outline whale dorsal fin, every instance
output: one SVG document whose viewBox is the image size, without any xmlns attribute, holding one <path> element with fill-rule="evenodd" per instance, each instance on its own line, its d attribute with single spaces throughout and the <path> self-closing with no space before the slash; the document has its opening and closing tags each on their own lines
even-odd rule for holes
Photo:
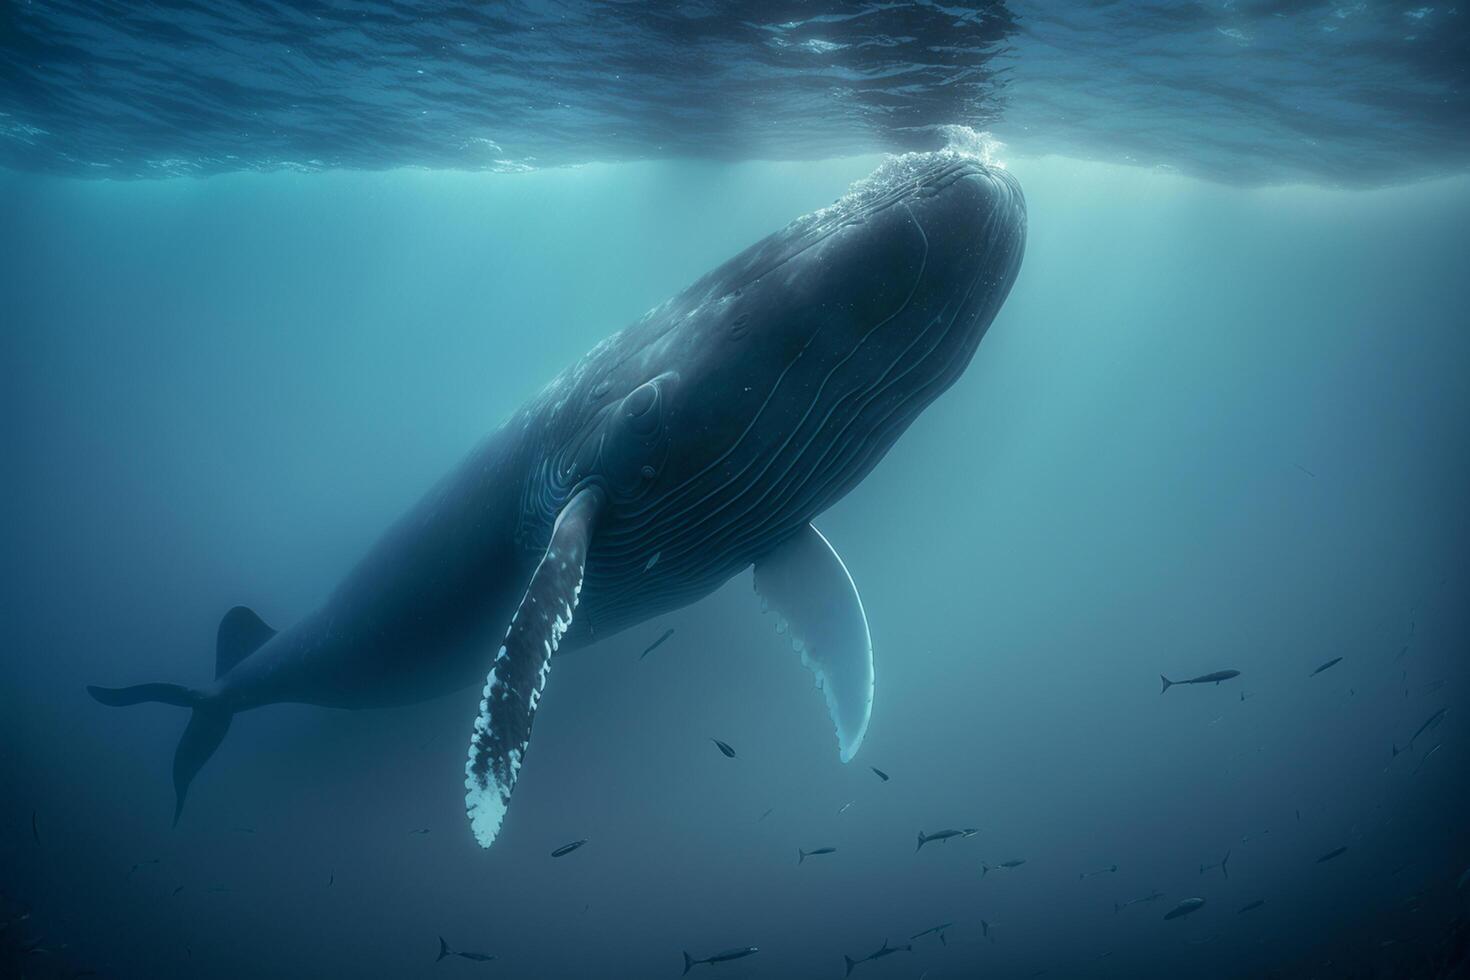
<svg viewBox="0 0 1470 980">
<path fill-rule="evenodd" d="M 829 542 L 809 524 L 754 565 L 754 582 L 764 610 L 776 611 L 778 632 L 789 632 L 793 648 L 801 654 L 802 664 L 814 673 L 818 687 L 823 690 L 837 732 L 841 760 L 848 763 L 858 750 L 868 726 L 874 687 L 871 639 L 863 606 L 849 572 Z"/>
<path fill-rule="evenodd" d="M 488 847 L 498 834 L 530 738 L 533 719 L 559 641 L 572 620 L 578 602 L 589 543 L 606 495 L 599 487 L 589 487 L 578 492 L 559 514 L 546 552 L 533 575 L 487 676 L 466 764 L 466 808 L 475 837 L 482 847 Z"/>
<path fill-rule="evenodd" d="M 217 633 L 216 679 L 222 677 L 249 655 L 262 646 L 276 634 L 276 630 L 267 625 L 253 610 L 243 606 L 236 606 L 229 610 L 220 621 Z"/>
</svg>

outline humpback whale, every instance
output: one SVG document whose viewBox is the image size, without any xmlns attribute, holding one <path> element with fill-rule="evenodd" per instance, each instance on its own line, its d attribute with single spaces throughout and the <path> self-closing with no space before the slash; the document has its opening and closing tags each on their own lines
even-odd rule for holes
<svg viewBox="0 0 1470 980">
<path fill-rule="evenodd" d="M 1015 177 L 959 149 L 895 156 L 832 204 L 763 239 L 592 349 L 511 416 L 389 529 L 316 611 L 279 633 L 246 607 L 231 608 L 218 627 L 214 681 L 198 688 L 156 683 L 123 688 L 88 687 L 94 699 L 112 707 L 156 701 L 192 710 L 172 763 L 177 825 L 190 784 L 226 734 L 234 714 L 270 703 L 290 702 L 358 709 L 418 702 L 484 681 L 464 769 L 467 813 L 475 839 L 488 847 L 500 832 L 554 657 L 690 603 L 752 566 L 755 589 L 825 696 L 843 763 L 856 754 L 868 725 L 874 689 L 872 646 L 862 600 L 840 556 L 811 522 L 862 480 L 919 414 L 963 372 L 1017 277 L 1024 247 L 1026 207 Z"/>
</svg>

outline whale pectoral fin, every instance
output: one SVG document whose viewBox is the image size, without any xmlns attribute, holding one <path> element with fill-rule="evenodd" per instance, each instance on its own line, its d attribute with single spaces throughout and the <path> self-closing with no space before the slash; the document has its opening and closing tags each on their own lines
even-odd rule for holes
<svg viewBox="0 0 1470 980">
<path fill-rule="evenodd" d="M 472 737 L 466 767 L 466 807 L 474 835 L 482 847 L 488 847 L 498 834 L 530 737 L 534 713 L 541 696 L 554 652 L 576 609 L 590 540 L 605 497 L 602 490 L 589 486 L 567 503 L 556 521 L 548 548 L 533 576 L 489 671 Z"/>
<path fill-rule="evenodd" d="M 812 525 L 808 525 L 754 565 L 754 583 L 764 611 L 771 608 L 778 616 L 777 631 L 790 633 L 793 649 L 800 653 L 803 665 L 814 673 L 817 685 L 823 691 L 837 732 L 841 761 L 850 762 L 860 746 L 868 726 L 874 689 L 871 637 L 860 596 L 843 562 L 825 538 Z"/>
</svg>

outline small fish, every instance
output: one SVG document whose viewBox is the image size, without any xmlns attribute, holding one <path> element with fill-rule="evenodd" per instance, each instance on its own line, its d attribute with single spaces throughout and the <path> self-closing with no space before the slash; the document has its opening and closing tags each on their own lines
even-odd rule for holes
<svg viewBox="0 0 1470 980">
<path fill-rule="evenodd" d="M 1323 863 L 1331 860 L 1343 854 L 1348 850 L 1347 846 L 1339 846 L 1325 853 L 1318 858 L 1315 863 Z"/>
<path fill-rule="evenodd" d="M 928 836 L 922 831 L 918 832 L 918 842 L 916 848 L 916 852 L 929 842 L 936 841 L 944 842 L 953 838 L 968 838 L 978 833 L 978 829 L 968 828 L 963 830 L 949 829 L 942 830 Z"/>
<path fill-rule="evenodd" d="M 661 551 L 660 551 L 651 556 L 645 565 L 644 570 L 645 573 L 651 570 L 658 562 L 661 556 Z"/>
<path fill-rule="evenodd" d="M 730 745 L 718 739 L 712 738 L 710 740 L 717 746 L 720 752 L 728 758 L 732 759 L 736 758 L 736 752 Z M 698 962 L 705 962 L 703 961 L 695 961 Z"/>
<path fill-rule="evenodd" d="M 861 963 L 878 960 L 898 952 L 905 951 L 912 952 L 912 944 L 907 944 L 899 946 L 889 946 L 885 939 L 880 949 L 866 956 L 856 960 L 843 954 L 846 965 L 846 971 L 845 976 L 849 976 L 855 966 Z"/>
<path fill-rule="evenodd" d="M 1422 768 L 1426 762 L 1442 748 L 1442 743 L 1438 743 L 1423 755 L 1414 769 L 1411 774 L 1416 775 Z"/>
<path fill-rule="evenodd" d="M 1119 867 L 1115 864 L 1108 867 L 1092 871 L 1079 874 L 1079 880 L 1085 880 L 1089 878 L 1105 874 L 1116 873 Z"/>
<path fill-rule="evenodd" d="M 420 829 L 414 829 L 409 831 L 410 835 L 426 835 L 430 833 L 430 828 L 422 828 Z"/>
<path fill-rule="evenodd" d="M 1422 735 L 1436 728 L 1448 712 L 1448 706 L 1438 710 L 1425 721 L 1410 739 L 1405 749 L 1399 749 L 1395 743 L 1393 753 L 1394 757 L 1413 747 L 1415 741 Z"/>
<path fill-rule="evenodd" d="M 253 834 L 256 832 L 254 828 L 246 826 L 237 826 L 232 828 L 232 832 L 247 834 Z"/>
<path fill-rule="evenodd" d="M 172 890 L 172 896 L 177 897 L 184 889 L 185 886 L 181 885 Z"/>
<path fill-rule="evenodd" d="M 1317 667 L 1309 676 L 1315 676 L 1329 669 L 1342 661 L 1343 657 L 1339 656 L 1329 660 Z"/>
<path fill-rule="evenodd" d="M 850 808 L 855 805 L 855 801 L 847 801 L 841 806 L 837 812 L 837 816 L 845 812 Z"/>
<path fill-rule="evenodd" d="M 768 808 L 757 820 L 756 822 L 759 823 L 763 821 L 772 813 L 774 808 Z"/>
<path fill-rule="evenodd" d="M 947 929 L 953 926 L 953 922 L 948 922 L 932 927 L 915 934 L 909 938 L 912 940 L 916 940 L 928 935 L 934 934 L 937 935 L 942 945 L 947 945 L 947 941 L 944 934 Z"/>
<path fill-rule="evenodd" d="M 1185 680 L 1179 681 L 1171 681 L 1165 676 L 1161 674 L 1162 687 L 1161 693 L 1166 692 L 1171 686 L 1189 684 L 1201 684 L 1212 683 L 1217 685 L 1222 682 L 1239 676 L 1241 671 L 1232 669 L 1226 669 L 1209 673 Z"/>
<path fill-rule="evenodd" d="M 1244 702 L 1252 695 L 1248 695 L 1246 692 L 1242 691 L 1239 698 L 1240 702 Z"/>
<path fill-rule="evenodd" d="M 589 839 L 580 839 L 558 847 L 549 854 L 553 858 L 558 858 L 569 854 L 585 845 Z"/>
<path fill-rule="evenodd" d="M 1012 870 L 1026 863 L 1026 859 L 1011 859 L 993 867 L 982 862 L 982 879 L 992 870 Z"/>
<path fill-rule="evenodd" d="M 750 946 L 730 949 L 715 954 L 707 958 L 697 959 L 690 956 L 687 951 L 683 953 L 684 961 L 683 973 L 687 974 L 694 965 L 722 963 L 743 958 L 754 954 L 759 951 L 758 947 Z"/>
<path fill-rule="evenodd" d="M 1163 916 L 1166 921 L 1186 916 L 1196 911 L 1206 903 L 1203 898 L 1196 897 L 1183 900 Z"/>
<path fill-rule="evenodd" d="M 989 938 L 990 931 L 992 924 L 987 921 L 988 920 L 981 919 L 982 930 L 982 934 L 985 938 Z"/>
<path fill-rule="evenodd" d="M 1457 882 L 1456 889 L 1457 891 L 1463 889 L 1470 881 L 1470 867 L 1466 867 L 1468 868 L 1462 873 Z"/>
<path fill-rule="evenodd" d="M 647 656 L 670 638 L 675 632 L 674 628 L 669 628 L 656 640 L 641 653 L 638 659 L 641 660 Z"/>
<path fill-rule="evenodd" d="M 1204 865 L 1200 865 L 1199 873 L 1202 875 L 1208 871 L 1213 870 L 1217 868 L 1221 870 L 1224 877 L 1228 879 L 1228 862 L 1231 852 L 1229 850 L 1223 858 L 1218 864 Z"/>
<path fill-rule="evenodd" d="M 886 782 L 890 780 L 890 776 L 885 772 L 875 767 L 870 767 L 870 769 L 881 781 Z"/>
<path fill-rule="evenodd" d="M 329 874 L 329 880 L 326 887 L 330 887 L 334 884 L 335 878 L 334 871 Z"/>
<path fill-rule="evenodd" d="M 1164 897 L 1163 894 L 1154 889 L 1149 895 L 1133 899 L 1123 903 L 1115 903 L 1114 908 L 1115 913 L 1137 904 L 1149 904 Z"/>
<path fill-rule="evenodd" d="M 1238 910 L 1238 915 L 1256 910 L 1264 906 L 1266 903 L 1264 899 L 1257 899 L 1246 904 Z"/>
<path fill-rule="evenodd" d="M 830 846 L 824 846 L 809 851 L 805 850 L 799 849 L 799 855 L 798 864 L 803 863 L 806 857 L 813 856 L 831 854 L 836 852 L 837 848 Z"/>
<path fill-rule="evenodd" d="M 495 959 L 494 955 L 481 953 L 455 950 L 449 946 L 441 935 L 439 938 L 440 950 L 435 962 L 441 961 L 447 957 L 454 956 L 476 962 L 489 962 Z"/>
</svg>

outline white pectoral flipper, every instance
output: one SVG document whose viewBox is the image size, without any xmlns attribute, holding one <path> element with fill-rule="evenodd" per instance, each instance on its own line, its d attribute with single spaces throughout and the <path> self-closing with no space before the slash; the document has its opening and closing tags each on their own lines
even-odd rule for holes
<svg viewBox="0 0 1470 980">
<path fill-rule="evenodd" d="M 777 632 L 790 632 L 793 649 L 801 654 L 802 663 L 815 674 L 817 686 L 823 690 L 837 733 L 841 759 L 845 764 L 855 756 L 868 727 L 874 689 L 871 639 L 860 596 L 843 562 L 825 538 L 810 524 L 754 565 L 754 584 L 762 600 L 762 610 L 773 609 L 778 617 Z"/>
<path fill-rule="evenodd" d="M 492 665 L 482 695 L 466 766 L 466 807 L 474 835 L 482 847 L 488 847 L 498 834 L 530 737 L 534 716 L 558 642 L 571 622 L 578 602 L 590 540 L 606 495 L 599 488 L 589 486 L 567 503 L 556 521 L 548 548 L 533 576 Z"/>
</svg>

